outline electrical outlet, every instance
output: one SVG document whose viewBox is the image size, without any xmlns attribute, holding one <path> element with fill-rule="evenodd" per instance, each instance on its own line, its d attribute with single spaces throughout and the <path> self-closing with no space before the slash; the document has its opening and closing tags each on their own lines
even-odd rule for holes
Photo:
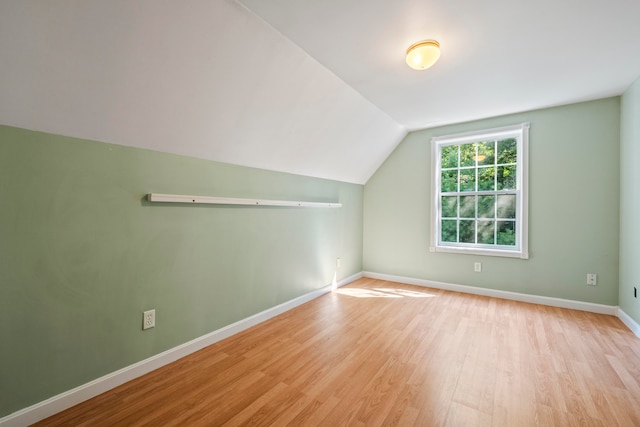
<svg viewBox="0 0 640 427">
<path fill-rule="evenodd" d="M 143 311 L 143 326 L 142 328 L 143 330 L 155 327 L 155 309 L 147 311 Z"/>
<path fill-rule="evenodd" d="M 336 258 L 336 269 L 339 270 L 341 266 L 341 262 L 340 258 Z"/>
<path fill-rule="evenodd" d="M 588 275 L 587 273 L 587 285 L 592 286 L 596 286 L 597 284 L 597 275 L 593 273 L 589 273 Z"/>
<path fill-rule="evenodd" d="M 482 270 L 482 264 L 479 262 L 475 262 L 474 265 L 474 271 L 477 272 L 481 272 Z"/>
</svg>

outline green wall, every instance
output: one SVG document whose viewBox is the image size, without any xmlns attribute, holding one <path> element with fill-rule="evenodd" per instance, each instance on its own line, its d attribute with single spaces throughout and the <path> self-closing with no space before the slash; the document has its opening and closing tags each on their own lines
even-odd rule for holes
<svg viewBox="0 0 640 427">
<path fill-rule="evenodd" d="M 337 280 L 366 271 L 619 306 L 640 323 L 640 307 L 632 292 L 640 273 L 640 227 L 637 222 L 640 200 L 634 189 L 640 174 L 634 162 L 640 155 L 640 79 L 623 96 L 431 129 L 411 132 L 364 186 L 286 174 L 0 126 L 0 413 L 1 417 L 328 284 L 332 281 L 336 257 L 342 258 Z M 529 260 L 429 252 L 431 137 L 514 124 L 530 121 Z M 162 204 L 149 204 L 144 197 L 149 192 L 313 201 L 341 201 L 342 209 L 311 209 Z M 141 331 L 141 312 L 155 307 L 157 314 L 157 328 Z M 586 286 L 586 273 L 598 273 L 597 287 Z M 473 262 L 483 262 L 483 273 L 473 273 Z"/>
<path fill-rule="evenodd" d="M 620 98 L 611 98 L 413 132 L 409 134 L 367 183 L 364 192 L 364 270 L 372 272 L 603 304 L 618 305 L 619 187 L 619 164 Z M 429 252 L 430 231 L 431 137 L 517 124 L 530 121 L 529 174 L 529 260 Z M 586 285 L 586 273 L 598 273 L 598 284 L 595 288 Z M 473 262 L 482 262 L 482 273 L 473 273 Z"/>
<path fill-rule="evenodd" d="M 40 401 L 331 283 L 337 256 L 341 258 L 338 280 L 362 271 L 362 186 L 249 168 L 0 126 L 0 417 Z M 341 201 L 342 209 L 239 207 L 204 205 L 149 204 L 144 197 L 148 192 L 309 201 Z M 142 311 L 156 308 L 156 329 L 141 331 Z"/>
<path fill-rule="evenodd" d="M 621 201 L 620 220 L 620 272 L 619 305 L 622 310 L 640 324 L 640 295 L 636 298 L 633 297 L 633 288 L 636 287 L 640 293 L 640 194 L 638 190 L 638 183 L 640 183 L 640 169 L 637 164 L 640 157 L 640 78 L 623 94 L 621 101 L 621 137 L 620 160 L 620 197 Z"/>
</svg>

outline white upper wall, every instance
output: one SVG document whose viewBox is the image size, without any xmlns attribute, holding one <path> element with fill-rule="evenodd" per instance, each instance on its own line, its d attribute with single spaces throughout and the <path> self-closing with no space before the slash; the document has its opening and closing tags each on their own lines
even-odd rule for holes
<svg viewBox="0 0 640 427">
<path fill-rule="evenodd" d="M 407 133 L 404 128 L 302 50 L 263 21 L 232 0 L 191 0 L 187 2 L 147 0 L 62 0 L 53 2 L 32 0 L 7 0 L 0 3 L 0 124 L 197 157 L 235 164 L 363 184 Z"/>
<path fill-rule="evenodd" d="M 639 0 L 608 0 L 517 2 L 459 2 L 447 0 L 321 0 L 0 0 L 0 124 L 8 125 L 273 170 L 363 184 L 409 131 L 619 95 L 640 75 L 640 57 L 637 53 Z M 409 69 L 403 59 L 407 45 L 424 38 L 440 40 L 443 54 L 434 68 L 420 72 Z"/>
</svg>

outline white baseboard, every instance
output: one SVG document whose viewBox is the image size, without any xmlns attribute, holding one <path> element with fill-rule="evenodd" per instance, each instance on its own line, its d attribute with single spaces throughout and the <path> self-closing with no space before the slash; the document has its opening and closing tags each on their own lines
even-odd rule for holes
<svg viewBox="0 0 640 427">
<path fill-rule="evenodd" d="M 616 316 L 618 315 L 618 307 L 600 304 L 577 301 L 550 297 L 533 295 L 514 292 L 447 283 L 421 279 L 370 272 L 364 272 L 364 277 L 372 278 L 427 287 L 454 291 L 511 300 L 572 309 Z"/>
<path fill-rule="evenodd" d="M 372 272 L 363 272 L 364 277 L 434 288 L 499 298 L 551 306 L 573 309 L 601 314 L 616 316 L 640 339 L 640 325 L 619 307 L 550 297 L 525 294 L 513 292 L 462 285 L 405 277 Z"/>
<path fill-rule="evenodd" d="M 620 308 L 619 307 L 618 313 L 618 317 L 636 336 L 640 338 L 640 325 L 633 320 L 635 319 L 632 318 L 627 314 Z"/>
<path fill-rule="evenodd" d="M 0 419 L 0 427 L 21 427 L 30 425 L 125 383 L 213 344 L 323 295 L 330 292 L 333 288 L 343 286 L 363 277 L 363 273 L 357 273 L 338 282 L 313 291 L 239 321 L 183 344 L 126 367 L 85 384 L 13 413 Z"/>
</svg>

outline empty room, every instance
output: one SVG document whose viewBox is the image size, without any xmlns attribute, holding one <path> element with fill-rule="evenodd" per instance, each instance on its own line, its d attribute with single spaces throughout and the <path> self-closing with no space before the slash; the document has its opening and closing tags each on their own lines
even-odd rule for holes
<svg viewBox="0 0 640 427">
<path fill-rule="evenodd" d="M 640 191 L 640 48 L 640 2 L 613 0 L 514 2 L 390 0 L 313 1 L 307 0 L 1 0 L 0 13 L 0 426 L 392 426 L 640 426 Z"/>
</svg>

